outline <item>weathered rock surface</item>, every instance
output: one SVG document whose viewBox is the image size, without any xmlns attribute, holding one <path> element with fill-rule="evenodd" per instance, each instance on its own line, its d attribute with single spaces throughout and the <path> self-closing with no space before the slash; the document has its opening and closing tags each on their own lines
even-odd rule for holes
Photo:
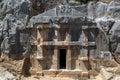
<svg viewBox="0 0 120 80">
<path fill-rule="evenodd" d="M 30 1 L 28 0 L 2 0 L 2 3 L 1 1 L 0 6 L 1 4 L 0 11 L 1 16 L 0 14 L 1 17 L 5 17 L 7 13 L 8 14 L 12 14 L 18 18 L 19 19 L 23 19 L 27 17 L 28 17 L 28 16 L 30 13 Z"/>
<path fill-rule="evenodd" d="M 120 12 L 120 2 L 117 2 L 113 1 L 109 3 L 111 4 L 108 5 L 107 11 L 108 15 L 109 15 L 114 18 L 120 18 L 120 14 L 119 16 Z"/>
<path fill-rule="evenodd" d="M 6 16 L 1 23 L 2 23 L 1 26 L 1 30 L 2 36 L 0 37 L 4 40 L 3 41 L 1 44 L 1 51 L 4 53 L 9 53 L 11 49 L 10 50 L 10 46 L 16 44 L 16 35 L 18 30 L 22 30 L 25 29 L 26 24 L 25 26 L 26 22 L 23 22 L 17 19 L 14 15 L 10 14 L 6 14 Z"/>
<path fill-rule="evenodd" d="M 104 79 L 105 80 L 110 80 L 108 79 L 112 78 L 113 74 L 108 72 L 102 67 L 101 68 L 101 73 Z"/>
<path fill-rule="evenodd" d="M 0 80 L 17 80 L 15 76 L 12 75 L 14 74 L 9 73 L 11 72 L 6 71 L 1 74 L 0 75 Z"/>
<path fill-rule="evenodd" d="M 31 16 L 35 16 L 48 10 L 53 8 L 58 5 L 66 3 L 65 2 L 65 0 L 30 0 L 31 2 L 31 12 L 30 16 L 33 17 Z"/>
<path fill-rule="evenodd" d="M 17 80 L 17 79 L 12 73 L 8 72 L 5 68 L 1 67 L 0 68 L 0 80 Z"/>
<path fill-rule="evenodd" d="M 88 16 L 93 18 L 97 18 L 102 17 L 105 15 L 107 8 L 107 4 L 105 3 L 99 2 L 95 3 L 97 2 L 90 2 L 88 5 Z"/>
<path fill-rule="evenodd" d="M 30 58 L 29 59 L 30 55 L 35 55 L 30 53 L 35 53 L 34 48 L 33 46 L 35 46 L 39 44 L 34 45 L 35 44 L 36 32 L 34 34 L 31 29 L 35 30 L 38 29 L 40 30 L 45 27 L 41 25 L 34 25 L 37 23 L 50 23 L 49 27 L 47 28 L 59 28 L 58 24 L 56 23 L 63 24 L 75 22 L 76 24 L 69 27 L 71 27 L 82 26 L 84 29 L 83 31 L 87 31 L 85 29 L 91 27 L 89 27 L 84 23 L 88 23 L 88 25 L 94 24 L 95 28 L 97 28 L 100 30 L 97 32 L 101 33 L 100 32 L 104 34 L 105 38 L 103 36 L 100 39 L 104 38 L 104 42 L 105 46 L 107 44 L 111 55 L 106 57 L 106 58 L 111 60 L 112 58 L 112 53 L 114 53 L 119 60 L 120 50 L 120 14 L 120 2 L 118 1 L 113 1 L 109 4 L 101 2 L 89 2 L 91 3 L 75 6 L 69 6 L 66 2 L 65 0 L 16 0 L 1 0 L 0 3 L 0 38 L 1 52 L 0 54 L 8 54 L 12 59 L 11 54 L 15 56 L 17 54 L 25 55 L 25 56 L 21 58 L 17 55 L 17 58 L 12 58 L 18 60 L 26 58 L 25 59 L 25 61 L 20 66 L 15 69 L 20 68 L 21 72 L 22 72 L 21 66 L 23 66 L 23 76 L 24 74 L 25 73 L 30 74 L 29 70 L 31 69 L 31 73 L 35 74 L 38 69 L 34 69 L 33 65 L 38 67 L 38 62 L 39 63 L 41 63 L 43 59 L 39 61 L 37 59 L 36 62 L 37 64 L 34 64 L 34 60 L 33 63 Z M 11 73 L 5 70 L 4 69 L 1 75 L 0 73 L 0 80 L 5 80 L 7 79 L 12 80 L 16 80 L 16 77 Z M 105 77 L 107 79 L 111 78 L 113 75 L 108 72 L 102 67 L 101 71 L 102 73 Z M 93 48 L 93 52 L 91 51 L 86 51 L 89 52 L 94 53 L 96 48 Z M 52 64 L 48 63 L 47 64 L 47 65 L 44 65 L 45 68 L 48 67 L 48 64 L 50 65 Z M 97 33 L 92 33 L 92 31 L 90 31 L 92 36 Z M 53 60 L 57 60 L 57 57 L 54 57 Z M 82 24 L 80 25 L 76 23 L 80 22 Z M 104 64 L 112 65 L 108 63 L 102 63 Z M 39 67 L 44 67 L 40 64 L 39 65 Z M 57 61 L 54 64 L 56 67 Z M 84 27 L 81 25 L 84 24 L 85 25 Z M 39 38 L 37 42 L 40 42 Z M 117 67 L 116 63 L 114 66 Z M 87 55 L 87 59 L 88 57 L 90 55 Z M 118 63 L 120 62 L 118 59 Z M 87 66 L 90 67 L 92 66 Z"/>
</svg>

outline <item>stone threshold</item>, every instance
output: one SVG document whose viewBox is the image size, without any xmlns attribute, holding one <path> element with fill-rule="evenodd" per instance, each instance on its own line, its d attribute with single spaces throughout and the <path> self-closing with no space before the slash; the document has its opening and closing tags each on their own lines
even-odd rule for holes
<svg viewBox="0 0 120 80">
<path fill-rule="evenodd" d="M 43 76 L 50 76 L 57 77 L 55 76 L 59 77 L 63 77 L 62 76 L 66 77 L 73 76 L 78 76 L 87 77 L 88 76 L 88 72 L 87 71 L 83 71 L 78 69 L 73 70 L 61 69 L 57 70 L 51 69 L 49 70 L 44 70 L 41 72 L 45 75 Z"/>
</svg>

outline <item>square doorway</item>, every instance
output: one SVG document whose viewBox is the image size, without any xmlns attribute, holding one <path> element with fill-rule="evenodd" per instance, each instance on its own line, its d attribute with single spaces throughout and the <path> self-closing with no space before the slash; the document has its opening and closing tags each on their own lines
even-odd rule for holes
<svg viewBox="0 0 120 80">
<path fill-rule="evenodd" d="M 59 52 L 59 68 L 62 69 L 66 69 L 66 49 L 60 49 Z"/>
</svg>

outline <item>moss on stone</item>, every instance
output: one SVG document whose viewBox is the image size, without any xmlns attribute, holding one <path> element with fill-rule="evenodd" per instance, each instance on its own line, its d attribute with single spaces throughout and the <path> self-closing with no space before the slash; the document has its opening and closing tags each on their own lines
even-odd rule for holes
<svg viewBox="0 0 120 80">
<path fill-rule="evenodd" d="M 3 21 L 4 18 L 1 18 L 0 16 L 0 21 Z"/>
</svg>

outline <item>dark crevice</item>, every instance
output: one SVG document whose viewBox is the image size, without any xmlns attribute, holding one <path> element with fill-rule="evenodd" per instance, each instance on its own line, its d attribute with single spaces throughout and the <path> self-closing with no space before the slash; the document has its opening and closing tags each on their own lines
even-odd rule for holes
<svg viewBox="0 0 120 80">
<path fill-rule="evenodd" d="M 26 58 L 25 57 L 23 66 L 22 71 L 22 75 L 24 75 L 26 77 L 31 76 L 30 72 L 29 72 L 31 65 L 30 58 Z"/>
</svg>

